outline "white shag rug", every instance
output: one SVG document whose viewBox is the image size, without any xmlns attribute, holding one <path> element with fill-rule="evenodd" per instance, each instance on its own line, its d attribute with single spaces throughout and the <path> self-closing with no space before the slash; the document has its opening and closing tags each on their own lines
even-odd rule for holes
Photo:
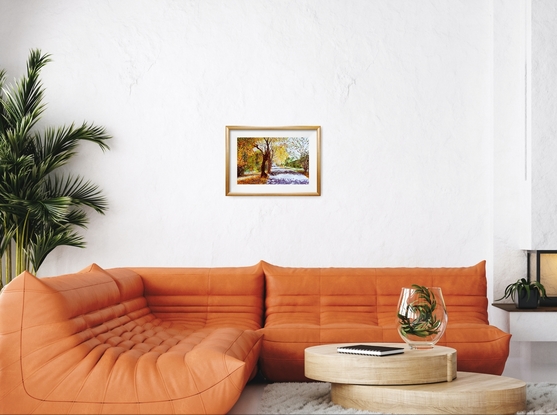
<svg viewBox="0 0 557 415">
<path fill-rule="evenodd" d="M 262 396 L 260 414 L 377 414 L 377 412 L 370 412 L 353 409 L 347 409 L 332 403 L 330 397 L 330 383 L 277 383 L 266 385 Z M 551 383 L 528 383 L 527 388 L 527 410 L 517 414 L 557 414 L 557 384 Z"/>
</svg>

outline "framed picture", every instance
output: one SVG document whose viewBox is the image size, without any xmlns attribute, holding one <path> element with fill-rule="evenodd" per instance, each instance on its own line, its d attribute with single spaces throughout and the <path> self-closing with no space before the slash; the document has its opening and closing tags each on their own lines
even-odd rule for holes
<svg viewBox="0 0 557 415">
<path fill-rule="evenodd" d="M 320 126 L 262 127 L 226 126 L 226 196 L 320 196 Z"/>
<path fill-rule="evenodd" d="M 547 298 L 540 300 L 539 306 L 557 306 L 557 250 L 535 250 L 533 251 L 527 251 L 527 276 L 529 281 L 537 281 L 544 285 L 546 292 Z"/>
</svg>

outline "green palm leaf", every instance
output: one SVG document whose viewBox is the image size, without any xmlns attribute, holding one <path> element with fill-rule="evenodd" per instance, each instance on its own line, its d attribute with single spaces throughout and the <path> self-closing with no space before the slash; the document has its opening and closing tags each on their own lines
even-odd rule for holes
<svg viewBox="0 0 557 415">
<path fill-rule="evenodd" d="M 85 248 L 85 243 L 83 237 L 79 235 L 66 226 L 60 226 L 62 227 L 50 229 L 38 235 L 36 241 L 30 244 L 28 255 L 33 268 L 35 270 L 39 269 L 46 258 L 54 249 L 60 246 L 69 246 L 81 248 Z"/>
<path fill-rule="evenodd" d="M 40 50 L 32 50 L 28 59 L 26 76 L 22 77 L 11 90 L 3 88 L 4 100 L 3 98 L 4 117 L 8 125 L 13 127 L 16 124 L 26 115 L 32 115 L 34 123 L 38 121 L 45 107 L 42 103 L 44 92 L 42 85 L 39 79 L 40 71 L 50 60 L 50 55 L 41 55 Z"/>
<path fill-rule="evenodd" d="M 15 234 L 15 229 L 14 227 L 8 228 L 10 229 L 5 228 L 4 223 L 0 221 L 0 257 L 5 253 L 11 241 Z"/>
<path fill-rule="evenodd" d="M 27 206 L 30 213 L 35 220 L 48 224 L 63 223 L 72 205 L 72 200 L 68 197 L 54 197 L 52 198 L 47 198 L 30 202 Z"/>
<path fill-rule="evenodd" d="M 82 228 L 86 228 L 88 223 L 88 217 L 85 211 L 81 209 L 75 209 L 75 208 L 70 211 L 66 217 L 66 223 L 67 225 L 78 226 Z"/>
<path fill-rule="evenodd" d="M 98 186 L 78 176 L 74 177 L 71 175 L 61 177 L 59 176 L 51 176 L 45 184 L 47 194 L 60 197 L 64 196 L 70 198 L 73 206 L 87 206 L 102 214 L 105 212 L 108 207 L 107 200 L 102 194 Z"/>
<path fill-rule="evenodd" d="M 51 128 L 46 128 L 43 136 L 37 134 L 34 138 L 34 143 L 36 151 L 35 155 L 37 162 L 45 165 L 47 173 L 66 164 L 76 153 L 76 150 L 81 141 L 90 141 L 99 145 L 103 151 L 109 148 L 106 142 L 110 137 L 105 132 L 103 128 L 93 126 L 83 123 L 83 126 L 76 128 L 73 123 L 68 127 L 64 126 L 57 129 Z"/>
</svg>

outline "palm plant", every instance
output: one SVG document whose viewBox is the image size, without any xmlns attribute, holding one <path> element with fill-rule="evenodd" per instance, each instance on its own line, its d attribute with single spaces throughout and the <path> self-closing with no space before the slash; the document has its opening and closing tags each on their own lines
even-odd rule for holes
<svg viewBox="0 0 557 415">
<path fill-rule="evenodd" d="M 81 177 L 59 171 L 77 152 L 78 145 L 83 141 L 95 142 L 103 151 L 109 148 L 106 142 L 110 137 L 103 128 L 85 123 L 77 127 L 73 124 L 57 128 L 48 127 L 39 132 L 36 126 L 46 107 L 43 103 L 44 89 L 39 78 L 41 69 L 50 61 L 50 55 L 42 53 L 38 50 L 31 50 L 27 63 L 27 73 L 12 86 L 5 86 L 6 72 L 0 70 L 0 268 L 3 272 L 0 284 L 10 282 L 12 278 L 25 270 L 36 272 L 50 252 L 59 246 L 85 247 L 84 239 L 76 232 L 75 227 L 86 227 L 88 222 L 87 209 L 90 208 L 103 215 L 107 208 L 107 201 L 97 186 Z"/>
</svg>

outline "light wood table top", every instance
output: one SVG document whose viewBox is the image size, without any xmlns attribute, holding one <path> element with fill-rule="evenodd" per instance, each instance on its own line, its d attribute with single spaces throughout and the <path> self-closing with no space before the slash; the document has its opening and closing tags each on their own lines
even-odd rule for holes
<svg viewBox="0 0 557 415">
<path fill-rule="evenodd" d="M 331 398 L 334 403 L 344 407 L 396 414 L 513 414 L 526 409 L 526 383 L 517 379 L 480 373 L 456 372 L 456 351 L 451 348 L 439 346 L 425 350 L 414 350 L 403 344 L 395 343 L 376 343 L 383 345 L 405 347 L 405 353 L 396 355 L 379 357 L 338 353 L 336 348 L 350 344 L 333 344 L 310 347 L 305 350 L 305 374 L 308 378 L 331 383 Z"/>
<path fill-rule="evenodd" d="M 433 384 L 386 386 L 331 384 L 331 399 L 334 403 L 345 407 L 394 414 L 513 414 L 526 409 L 526 382 L 507 377 L 469 372 L 458 372 L 457 377 L 453 382 L 445 382 Z"/>
<path fill-rule="evenodd" d="M 374 385 L 410 385 L 451 381 L 456 377 L 457 361 L 456 350 L 448 347 L 436 346 L 431 349 L 425 349 L 415 350 L 403 343 L 360 343 L 364 344 L 377 344 L 404 348 L 404 353 L 380 357 L 374 356 L 347 354 L 337 352 L 337 347 L 350 344 L 332 344 L 316 346 L 305 349 L 305 376 L 311 379 L 335 383 Z"/>
</svg>

